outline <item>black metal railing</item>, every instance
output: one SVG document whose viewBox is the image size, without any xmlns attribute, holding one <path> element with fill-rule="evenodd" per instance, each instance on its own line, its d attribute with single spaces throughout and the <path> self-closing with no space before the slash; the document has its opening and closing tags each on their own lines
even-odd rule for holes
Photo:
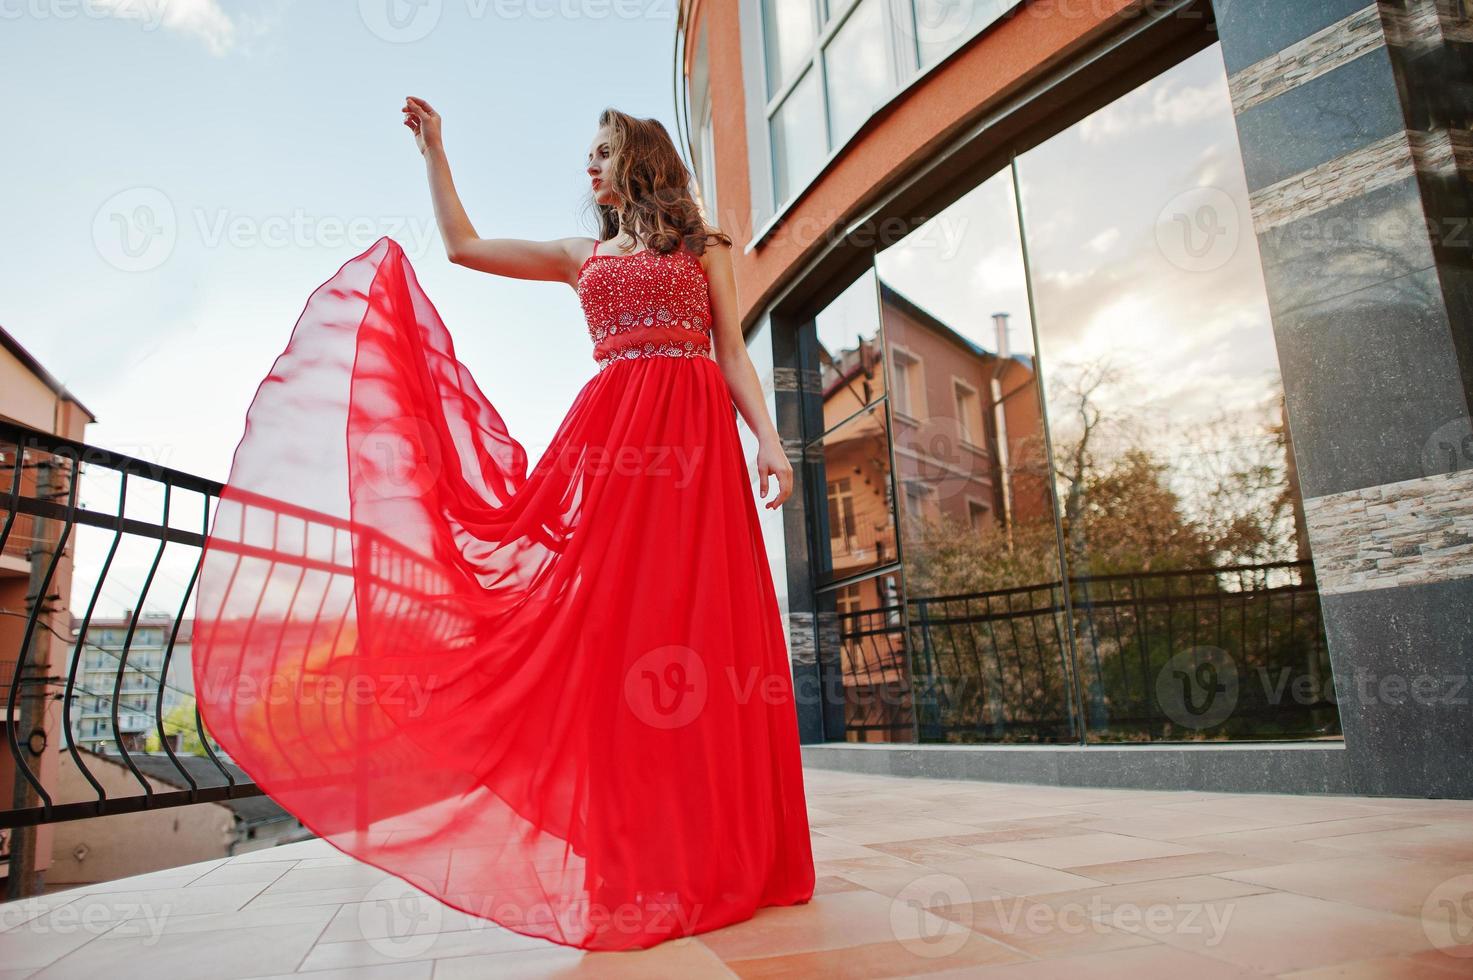
<svg viewBox="0 0 1473 980">
<path fill-rule="evenodd" d="M 841 612 L 839 638 L 850 740 L 1056 743 L 1337 738 L 1341 733 L 1312 563 L 1303 561 L 1078 577 L 1062 580 L 975 593 L 908 598 L 905 627 L 898 624 L 898 605 Z"/>
<path fill-rule="evenodd" d="M 237 768 L 206 731 L 194 695 L 192 671 L 179 632 L 193 621 L 192 607 L 212 520 L 227 489 L 218 482 L 0 419 L 0 491 L 4 496 L 4 519 L 0 529 L 0 606 L 0 691 L 11 723 L 4 725 L 16 791 L 9 809 L 0 809 L 1 829 L 255 796 L 264 792 Z M 424 559 L 383 535 L 341 519 L 231 487 L 227 501 L 242 523 L 241 541 L 217 532 L 210 549 L 233 563 L 227 595 L 243 560 L 256 563 L 258 584 L 285 565 L 300 583 L 304 573 L 351 587 L 356 575 L 368 575 L 381 597 L 433 588 L 438 575 Z M 132 771 L 138 792 L 110 795 L 92 770 L 99 753 L 79 746 L 78 722 L 85 714 L 90 724 L 106 721 L 102 755 Z M 56 735 L 92 792 L 84 799 L 61 800 L 42 777 L 41 754 Z M 220 615 L 221 642 L 245 644 L 254 628 L 281 627 L 279 619 L 265 624 L 252 607 L 245 615 Z M 290 620 L 291 629 L 338 631 L 353 604 L 340 611 L 318 609 Z M 95 576 L 78 586 L 77 544 L 89 532 L 88 551 L 101 554 Z M 162 651 L 136 642 L 139 629 L 167 629 Z M 121 643 L 96 643 L 94 621 L 121 632 Z M 295 551 L 283 541 L 310 537 L 320 546 L 310 554 Z M 266 528 L 264 546 L 243 540 L 248 518 L 252 529 Z M 98 613 L 107 604 L 135 611 L 115 621 Z M 150 605 L 167 610 L 153 623 L 139 612 Z M 152 493 L 157 510 L 140 514 L 139 500 Z M 63 643 L 70 650 L 63 666 L 50 653 Z M 145 773 L 135 757 L 156 745 Z M 131 565 L 117 557 L 128 547 L 139 553 Z M 72 629 L 73 596 L 84 611 Z M 85 683 L 80 675 L 96 679 L 103 661 L 106 680 Z M 188 788 L 160 791 L 153 783 L 158 781 Z"/>
<path fill-rule="evenodd" d="M 115 662 L 110 691 L 81 686 L 78 675 L 85 651 L 106 649 L 89 641 L 90 626 L 107 589 L 118 586 L 109 576 L 121 543 L 146 542 L 154 552 L 146 578 L 131 598 L 131 609 L 140 610 L 148 603 L 166 549 L 195 549 L 194 575 L 208 529 L 209 503 L 220 496 L 220 483 L 0 419 L 0 484 L 5 488 L 4 523 L 0 528 L 0 553 L 24 560 L 24 572 L 8 566 L 0 583 L 19 603 L 6 602 L 5 619 L 20 619 L 19 640 L 0 651 L 7 715 L 6 737 L 17 791 L 12 800 L 31 800 L 0 811 L 0 827 L 8 828 L 258 795 L 261 791 L 225 766 L 202 731 L 197 710 L 192 731 L 219 777 L 203 780 L 180 762 L 170 733 L 162 716 L 166 687 L 188 696 L 169 680 L 175 642 L 194 584 L 193 574 L 179 599 L 161 666 L 156 673 L 128 664 L 139 618 L 132 617 L 119 650 L 105 650 Z M 108 704 L 116 759 L 134 775 L 141 791 L 127 796 L 109 796 L 74 737 L 74 717 L 82 697 Z M 145 681 L 154 707 L 153 722 L 161 747 L 186 789 L 160 793 L 135 763 L 121 728 L 126 697 L 132 697 Z M 60 592 L 75 577 L 75 543 L 88 528 L 111 539 L 73 637 L 71 596 Z M 61 801 L 42 780 L 39 758 L 47 741 L 60 734 L 73 764 L 95 793 L 93 799 Z M 81 503 L 83 481 L 94 467 L 117 478 L 116 506 L 111 512 L 87 508 Z M 156 521 L 129 516 L 128 494 L 140 481 L 162 489 L 163 509 Z M 173 501 L 185 492 L 200 498 L 200 530 L 174 526 Z M 71 648 L 62 676 L 49 653 L 55 638 Z M 48 731 L 48 705 L 60 702 L 60 733 Z"/>
</svg>

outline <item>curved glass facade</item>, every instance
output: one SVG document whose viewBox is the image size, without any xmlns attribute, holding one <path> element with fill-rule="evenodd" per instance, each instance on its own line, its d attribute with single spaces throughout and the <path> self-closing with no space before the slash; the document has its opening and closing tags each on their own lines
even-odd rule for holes
<svg viewBox="0 0 1473 980">
<path fill-rule="evenodd" d="M 862 741 L 1067 743 L 1339 738 L 1340 728 L 1276 350 L 1222 55 L 1214 44 L 1013 159 L 903 240 L 876 254 L 872 267 L 798 332 L 803 363 L 819 365 L 819 382 L 804 410 L 816 608 L 839 626 L 820 635 L 820 661 L 844 693 L 844 726 L 826 737 Z"/>
</svg>

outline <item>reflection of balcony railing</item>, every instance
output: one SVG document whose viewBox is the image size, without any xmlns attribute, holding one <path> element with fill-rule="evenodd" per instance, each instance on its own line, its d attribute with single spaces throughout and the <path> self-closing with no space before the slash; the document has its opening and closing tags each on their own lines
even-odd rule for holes
<svg viewBox="0 0 1473 980">
<path fill-rule="evenodd" d="M 1302 561 L 1083 577 L 1072 581 L 1082 707 L 1090 737 L 1107 741 L 1306 738 L 1340 737 L 1340 728 L 1313 564 Z"/>
<path fill-rule="evenodd" d="M 901 606 L 897 603 L 839 613 L 840 666 L 844 684 L 846 731 L 849 740 L 870 741 L 907 741 L 913 738 L 914 720 L 901 624 Z"/>
<path fill-rule="evenodd" d="M 1079 577 L 1070 581 L 1077 667 L 1071 668 L 1065 598 L 1059 581 L 977 593 L 913 598 L 907 602 L 910 660 L 908 670 L 891 607 L 849 612 L 839 618 L 846 697 L 879 690 L 899 709 L 851 711 L 861 738 L 880 731 L 892 740 L 967 742 L 1041 742 L 1102 741 L 1304 738 L 1338 737 L 1340 728 L 1311 563 L 1285 562 L 1219 568 Z M 912 716 L 918 729 L 914 736 L 906 728 Z"/>
<path fill-rule="evenodd" d="M 872 564 L 893 558 L 895 551 L 893 528 L 887 525 L 877 528 L 872 524 L 858 524 L 851 533 L 829 538 L 830 552 L 835 569 L 846 568 L 851 566 Z"/>
</svg>

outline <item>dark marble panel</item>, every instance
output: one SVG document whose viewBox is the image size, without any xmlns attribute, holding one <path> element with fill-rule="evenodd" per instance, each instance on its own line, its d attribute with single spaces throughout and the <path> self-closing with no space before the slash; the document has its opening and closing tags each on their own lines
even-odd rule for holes
<svg viewBox="0 0 1473 980">
<path fill-rule="evenodd" d="M 1046 750 L 1030 750 L 1021 751 L 999 750 L 958 752 L 962 762 L 959 778 L 990 781 L 1060 785 L 1060 768 L 1064 752 Z"/>
<path fill-rule="evenodd" d="M 1061 755 L 1058 762 L 1059 784 L 1072 786 L 1111 787 L 1156 790 L 1180 789 L 1187 786 L 1185 764 L 1182 752 L 1163 745 L 1160 751 L 1116 750 L 1101 746 Z"/>
<path fill-rule="evenodd" d="M 1421 193 L 1415 177 L 1406 178 L 1268 230 L 1257 237 L 1267 299 L 1274 315 L 1281 315 L 1430 267 L 1434 260 Z"/>
<path fill-rule="evenodd" d="M 1431 475 L 1428 448 L 1438 432 L 1465 405 L 1462 382 L 1435 273 L 1428 268 L 1276 317 L 1274 329 L 1303 497 L 1313 497 Z"/>
<path fill-rule="evenodd" d="M 1340 711 L 1348 750 L 1352 753 L 1357 792 L 1378 795 L 1473 798 L 1473 597 L 1473 576 L 1453 581 L 1326 596 L 1322 598 Z"/>
<path fill-rule="evenodd" d="M 831 743 L 802 747 L 803 765 L 808 768 L 911 777 L 960 779 L 1019 784 L 1153 790 L 1196 790 L 1214 792 L 1305 794 L 1346 794 L 1355 792 L 1354 756 L 1340 743 L 1326 743 L 1136 747 L 1132 749 L 1045 747 L 1023 751 L 984 746 L 944 749 L 937 747 L 861 747 Z"/>
<path fill-rule="evenodd" d="M 1255 63 L 1345 18 L 1370 4 L 1371 0 L 1213 0 L 1213 7 L 1226 65 L 1230 73 Z"/>
<path fill-rule="evenodd" d="M 1223 789 L 1234 792 L 1309 794 L 1351 794 L 1356 784 L 1352 756 L 1342 743 L 1317 742 L 1313 749 L 1277 748 L 1265 744 L 1244 749 L 1213 752 L 1198 750 L 1183 753 L 1183 785 L 1202 790 Z"/>
<path fill-rule="evenodd" d="M 1335 159 L 1406 128 L 1388 53 L 1383 46 L 1238 114 L 1237 121 L 1248 188 L 1253 192 Z"/>
<path fill-rule="evenodd" d="M 808 665 L 795 665 L 793 671 L 799 738 L 800 743 L 806 744 L 821 743 L 827 740 L 824 728 L 824 710 L 822 700 L 815 692 L 821 691 L 822 685 L 818 664 Z"/>
</svg>

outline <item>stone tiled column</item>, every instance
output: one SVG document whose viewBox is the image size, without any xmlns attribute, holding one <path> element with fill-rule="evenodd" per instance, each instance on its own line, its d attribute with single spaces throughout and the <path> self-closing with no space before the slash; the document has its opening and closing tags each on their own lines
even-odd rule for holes
<svg viewBox="0 0 1473 980">
<path fill-rule="evenodd" d="M 844 721 L 844 697 L 838 659 L 838 627 L 832 596 L 815 596 L 811 563 L 810 486 L 821 479 L 821 462 L 805 458 L 803 413 L 818 404 L 821 418 L 822 395 L 817 370 L 800 368 L 798 337 L 794 329 L 772 329 L 773 348 L 775 420 L 794 471 L 794 489 L 783 509 L 787 567 L 789 632 L 800 739 L 804 743 L 819 743 L 842 736 Z"/>
<path fill-rule="evenodd" d="M 1260 248 L 1344 732 L 1359 792 L 1473 797 L 1473 442 L 1469 408 L 1473 389 L 1473 165 L 1470 4 L 1458 0 L 1214 0 Z"/>
</svg>

